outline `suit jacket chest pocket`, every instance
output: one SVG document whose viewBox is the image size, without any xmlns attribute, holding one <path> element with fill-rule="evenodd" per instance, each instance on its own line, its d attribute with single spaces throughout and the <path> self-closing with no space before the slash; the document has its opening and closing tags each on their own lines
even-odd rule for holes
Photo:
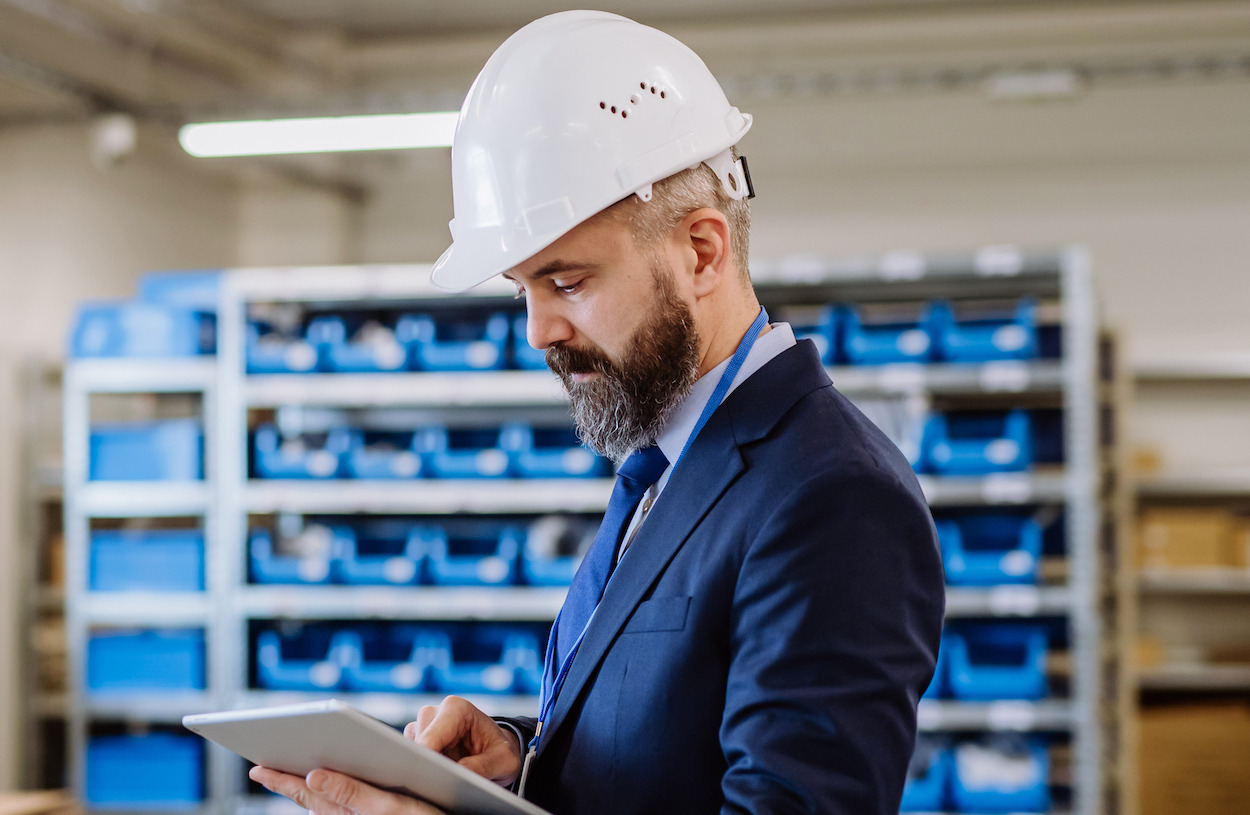
<svg viewBox="0 0 1250 815">
<path fill-rule="evenodd" d="M 671 596 L 669 597 L 657 597 L 640 603 L 624 629 L 624 634 L 635 633 L 670 631 L 679 631 L 685 629 L 691 598 L 687 596 Z"/>
</svg>

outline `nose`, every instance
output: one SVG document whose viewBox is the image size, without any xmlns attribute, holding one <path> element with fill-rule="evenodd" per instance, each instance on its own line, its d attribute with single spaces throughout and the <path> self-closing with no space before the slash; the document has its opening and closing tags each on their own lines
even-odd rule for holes
<svg viewBox="0 0 1250 815">
<path fill-rule="evenodd" d="M 527 340 L 531 346 L 537 350 L 544 350 L 556 343 L 573 340 L 574 331 L 570 322 L 554 308 L 544 302 L 542 298 L 530 297 L 527 300 Z"/>
</svg>

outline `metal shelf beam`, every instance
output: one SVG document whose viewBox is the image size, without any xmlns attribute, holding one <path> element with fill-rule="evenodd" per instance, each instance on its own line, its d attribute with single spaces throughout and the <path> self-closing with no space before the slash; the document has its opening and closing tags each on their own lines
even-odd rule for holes
<svg viewBox="0 0 1250 815">
<path fill-rule="evenodd" d="M 610 479 L 545 479 L 459 480 L 416 479 L 405 481 L 338 480 L 332 481 L 275 481 L 253 480 L 244 488 L 244 506 L 251 513 L 291 512 L 309 514 L 325 514 L 363 512 L 383 514 L 409 514 L 466 512 L 481 513 L 603 512 L 606 508 L 614 482 Z"/>
<path fill-rule="evenodd" d="M 1061 731 L 1071 729 L 1076 722 L 1070 702 L 1061 700 L 1023 701 L 999 701 L 979 703 L 942 700 L 921 700 L 918 711 L 918 723 L 921 731 Z"/>
<path fill-rule="evenodd" d="M 459 588 L 424 586 L 390 587 L 324 586 L 248 586 L 240 592 L 241 611 L 250 618 L 344 619 L 365 618 L 404 619 L 552 620 L 560 610 L 566 592 L 563 588 L 504 587 Z"/>
</svg>

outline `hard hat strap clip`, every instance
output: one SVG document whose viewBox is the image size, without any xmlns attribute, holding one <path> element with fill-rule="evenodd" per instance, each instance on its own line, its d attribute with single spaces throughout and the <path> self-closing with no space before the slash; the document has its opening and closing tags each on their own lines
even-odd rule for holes
<svg viewBox="0 0 1250 815">
<path fill-rule="evenodd" d="M 732 152 L 732 147 L 727 149 L 705 161 L 720 180 L 726 194 L 733 200 L 740 200 L 753 193 L 746 175 L 744 164 L 740 159 L 735 162 Z"/>
</svg>

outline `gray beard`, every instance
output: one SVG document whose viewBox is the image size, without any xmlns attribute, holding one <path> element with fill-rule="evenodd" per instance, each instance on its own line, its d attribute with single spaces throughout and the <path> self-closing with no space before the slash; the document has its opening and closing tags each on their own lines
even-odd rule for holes
<svg viewBox="0 0 1250 815">
<path fill-rule="evenodd" d="M 614 362 L 599 348 L 550 347 L 545 354 L 548 365 L 560 377 L 570 397 L 573 417 L 582 440 L 597 452 L 620 464 L 633 452 L 654 444 L 677 406 L 690 391 L 698 376 L 698 338 L 689 308 L 676 296 L 670 271 L 656 262 L 651 266 L 658 298 L 646 322 L 634 334 L 620 364 Z M 573 382 L 572 373 L 595 372 L 600 375 L 587 382 Z"/>
</svg>

